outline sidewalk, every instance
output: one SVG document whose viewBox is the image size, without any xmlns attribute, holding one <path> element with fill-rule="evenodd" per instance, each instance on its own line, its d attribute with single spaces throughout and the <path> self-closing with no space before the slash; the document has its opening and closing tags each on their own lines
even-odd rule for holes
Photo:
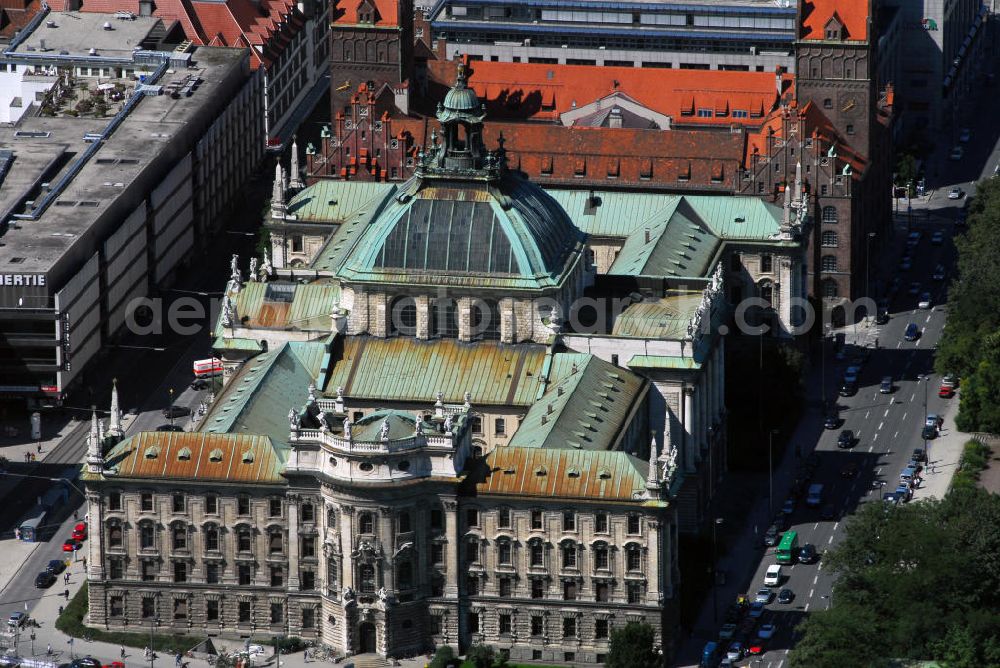
<svg viewBox="0 0 1000 668">
<path fill-rule="evenodd" d="M 928 463 L 922 473 L 923 481 L 914 491 L 913 500 L 928 499 L 941 499 L 948 493 L 954 475 L 958 468 L 964 445 L 972 436 L 960 431 L 955 426 L 954 415 L 957 411 L 959 397 L 957 393 L 949 402 L 946 409 L 938 411 L 944 420 L 939 437 L 927 442 Z"/>
</svg>

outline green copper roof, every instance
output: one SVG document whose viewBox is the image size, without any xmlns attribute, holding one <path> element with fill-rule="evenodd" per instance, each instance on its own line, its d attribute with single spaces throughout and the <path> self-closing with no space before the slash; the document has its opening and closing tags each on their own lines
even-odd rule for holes
<svg viewBox="0 0 1000 668">
<path fill-rule="evenodd" d="M 657 356 L 635 355 L 629 360 L 627 364 L 630 368 L 649 369 L 695 370 L 700 368 L 701 364 L 691 357 L 665 356 Z"/>
<path fill-rule="evenodd" d="M 510 446 L 594 450 L 612 450 L 626 431 L 628 419 L 645 390 L 643 378 L 588 354 L 576 353 L 557 353 L 553 360 L 552 378 L 544 394 L 528 411 L 510 442 Z"/>
<path fill-rule="evenodd" d="M 702 299 L 702 292 L 693 290 L 685 292 L 676 291 L 672 294 L 654 302 L 641 302 L 629 305 L 616 319 L 612 331 L 613 336 L 674 340 L 687 337 L 687 328 Z"/>
<path fill-rule="evenodd" d="M 404 284 L 447 285 L 465 287 L 481 286 L 532 289 L 559 286 L 580 257 L 583 237 L 559 206 L 537 186 L 517 176 L 506 174 L 497 182 L 454 180 L 422 180 L 416 176 L 401 187 L 396 195 L 385 200 L 360 240 L 353 242 L 339 266 L 330 267 L 344 280 Z"/>
<path fill-rule="evenodd" d="M 340 284 L 328 279 L 323 279 L 306 284 L 279 282 L 246 282 L 236 297 L 235 317 L 244 327 L 287 330 L 318 330 L 324 332 L 331 331 L 331 313 L 333 306 L 340 299 Z"/>
<path fill-rule="evenodd" d="M 645 226 L 636 230 L 629 236 L 608 272 L 612 275 L 645 276 L 680 276 L 689 277 L 704 276 L 710 271 L 713 258 L 721 242 L 703 223 L 684 198 L 678 198 L 647 221 Z"/>
<path fill-rule="evenodd" d="M 262 351 L 261 343 L 255 340 L 242 338 L 226 338 L 221 336 L 215 338 L 212 348 L 217 351 L 236 351 L 258 353 Z"/>
<path fill-rule="evenodd" d="M 387 183 L 321 179 L 298 193 L 289 201 L 287 209 L 290 215 L 294 215 L 297 221 L 321 223 L 342 223 L 364 212 L 376 200 L 380 200 L 393 190 L 394 185 Z"/>
<path fill-rule="evenodd" d="M 284 344 L 279 348 L 248 360 L 238 374 L 231 379 L 201 424 L 201 431 L 214 433 L 265 434 L 276 443 L 286 444 L 289 432 L 288 410 L 294 406 L 300 406 L 305 400 L 309 384 L 316 378 L 325 349 L 325 344 L 310 342 L 292 342 Z"/>
<path fill-rule="evenodd" d="M 376 401 L 416 402 L 428 405 L 433 404 L 437 392 L 443 392 L 445 402 L 458 404 L 464 402 L 464 392 L 470 392 L 472 405 L 528 406 L 533 402 L 540 383 L 539 379 L 546 353 L 545 346 L 528 344 L 507 345 L 490 342 L 465 343 L 452 339 L 423 341 L 407 337 L 382 338 L 362 336 L 345 337 L 328 380 L 322 389 L 327 396 L 334 396 L 338 387 L 344 387 L 344 397 Z"/>
</svg>

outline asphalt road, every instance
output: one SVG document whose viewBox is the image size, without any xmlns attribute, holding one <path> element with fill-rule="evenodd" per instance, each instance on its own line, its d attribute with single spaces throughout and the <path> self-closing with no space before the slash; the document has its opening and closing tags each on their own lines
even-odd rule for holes
<svg viewBox="0 0 1000 668">
<path fill-rule="evenodd" d="M 955 409 L 954 400 L 938 399 L 939 377 L 932 375 L 927 382 L 917 378 L 933 370 L 933 351 L 939 340 L 946 316 L 945 282 L 929 279 L 935 265 L 943 264 L 950 272 L 954 259 L 950 222 L 929 222 L 913 226 L 924 235 L 916 248 L 910 249 L 914 267 L 909 272 L 898 272 L 902 286 L 890 304 L 891 320 L 868 334 L 869 340 L 879 339 L 879 348 L 872 351 L 860 377 L 860 390 L 852 397 L 837 397 L 837 389 L 848 361 L 837 361 L 832 345 L 826 345 L 826 396 L 837 405 L 842 423 L 834 430 L 824 430 L 818 412 L 809 412 L 791 441 L 800 445 L 804 456 L 814 449 L 820 461 L 810 482 L 824 484 L 824 503 L 833 509 L 832 519 L 821 519 L 821 508 L 808 508 L 801 499 L 790 519 L 789 528 L 798 531 L 800 546 L 810 542 L 821 552 L 832 548 L 842 535 L 845 519 L 863 503 L 880 500 L 883 492 L 893 491 L 913 449 L 924 446 L 921 431 L 926 413 L 939 413 Z M 807 612 L 830 607 L 833 578 L 820 562 L 812 565 L 784 565 L 785 579 L 780 588 L 789 588 L 796 594 L 792 604 L 770 603 L 760 623 L 774 623 L 778 629 L 759 663 L 750 664 L 781 668 L 793 641 L 793 629 Z M 756 566 L 748 595 L 762 587 L 767 565 L 775 564 L 774 548 L 767 548 Z M 784 471 L 775 476 L 774 508 L 777 513 L 785 500 L 793 473 Z M 920 282 L 919 291 L 931 291 L 934 305 L 930 311 L 916 308 L 918 297 L 908 293 L 910 281 Z M 856 441 L 852 449 L 837 449 L 837 439 L 841 429 L 853 429 Z M 903 331 L 911 321 L 922 329 L 922 336 L 916 342 L 904 342 Z M 878 392 L 882 377 L 892 375 L 896 391 L 887 395 Z M 933 230 L 946 232 L 943 245 L 929 243 Z M 850 462 L 857 466 L 857 474 L 844 476 L 844 470 Z M 756 558 L 760 552 L 746 545 L 746 553 Z M 905 227 L 898 228 L 897 237 L 905 239 Z M 930 461 L 934 460 L 933 440 L 929 445 Z M 898 257 L 885 260 L 897 266 Z M 885 490 L 877 487 L 880 481 L 886 482 Z"/>
</svg>

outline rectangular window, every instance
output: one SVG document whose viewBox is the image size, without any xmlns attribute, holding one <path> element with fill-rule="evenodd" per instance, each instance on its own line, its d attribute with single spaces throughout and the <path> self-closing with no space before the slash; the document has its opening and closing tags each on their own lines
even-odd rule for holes
<svg viewBox="0 0 1000 668">
<path fill-rule="evenodd" d="M 440 531 L 443 527 L 443 512 L 439 509 L 432 509 L 430 515 L 430 525 L 432 530 Z"/>
<path fill-rule="evenodd" d="M 219 618 L 219 600 L 210 599 L 206 601 L 206 617 L 207 621 L 217 621 Z"/>
<path fill-rule="evenodd" d="M 242 623 L 249 623 L 251 619 L 251 603 L 248 601 L 239 601 L 238 606 L 238 621 Z"/>
<path fill-rule="evenodd" d="M 601 582 L 595 584 L 595 601 L 600 602 L 607 602 L 609 599 L 609 584 Z"/>
<path fill-rule="evenodd" d="M 433 543 L 431 546 L 431 562 L 435 565 L 440 565 L 444 563 L 444 545 L 440 543 Z"/>
<path fill-rule="evenodd" d="M 577 567 L 577 553 L 575 545 L 568 545 L 563 548 L 563 568 L 570 569 Z"/>
<path fill-rule="evenodd" d="M 482 417 L 477 415 L 472 417 L 471 422 L 471 429 L 474 434 L 483 434 L 482 422 Z"/>
<path fill-rule="evenodd" d="M 238 564 L 238 584 L 245 586 L 251 585 L 251 566 L 248 564 Z"/>
<path fill-rule="evenodd" d="M 238 531 L 237 538 L 237 550 L 240 552 L 249 552 L 251 549 L 252 537 L 249 529 L 242 529 Z"/>
<path fill-rule="evenodd" d="M 250 515 L 251 509 L 250 502 L 250 498 L 244 495 L 238 496 L 237 505 L 237 511 L 239 515 Z"/>
<path fill-rule="evenodd" d="M 108 498 L 108 509 L 111 511 L 116 511 L 121 510 L 121 493 L 116 491 L 109 493 Z"/>
<path fill-rule="evenodd" d="M 122 547 L 123 543 L 123 531 L 121 526 L 110 526 L 108 530 L 108 547 Z"/>
<path fill-rule="evenodd" d="M 274 554 L 280 554 L 283 549 L 283 538 L 281 533 L 276 532 L 269 534 L 269 553 Z"/>
<path fill-rule="evenodd" d="M 218 497 L 214 495 L 209 495 L 205 497 L 205 514 L 218 514 Z"/>
<path fill-rule="evenodd" d="M 114 558 L 109 561 L 109 578 L 112 580 L 119 580 L 123 578 L 123 563 L 122 559 Z"/>
<path fill-rule="evenodd" d="M 564 617 L 563 620 L 563 638 L 571 638 L 576 636 L 576 617 Z"/>
<path fill-rule="evenodd" d="M 124 600 L 122 596 L 110 596 L 110 617 L 120 617 L 124 616 Z"/>
<path fill-rule="evenodd" d="M 495 435 L 506 435 L 506 422 L 504 418 L 495 418 Z"/>
<path fill-rule="evenodd" d="M 306 523 L 310 523 L 315 521 L 314 512 L 314 506 L 311 504 L 303 504 L 301 507 L 301 521 Z"/>
<path fill-rule="evenodd" d="M 172 494 L 172 512 L 176 513 L 180 513 L 185 511 L 185 499 L 184 495 L 179 493 Z"/>
<path fill-rule="evenodd" d="M 499 633 L 502 635 L 509 635 L 511 632 L 511 614 L 499 614 Z"/>
<path fill-rule="evenodd" d="M 539 530 L 543 529 L 543 515 L 542 511 L 538 510 L 531 510 L 531 530 Z"/>
<path fill-rule="evenodd" d="M 544 592 L 545 584 L 543 580 L 538 578 L 531 579 L 531 598 L 535 599 L 539 599 L 544 598 Z"/>
<path fill-rule="evenodd" d="M 183 562 L 174 562 L 174 583 L 183 583 L 187 581 L 187 564 Z"/>
<path fill-rule="evenodd" d="M 338 576 L 338 565 L 336 559 L 328 559 L 327 566 L 327 586 L 330 590 L 334 590 L 337 588 Z"/>
<path fill-rule="evenodd" d="M 144 581 L 155 581 L 157 570 L 157 564 L 152 561 L 141 561 L 141 579 Z"/>
<path fill-rule="evenodd" d="M 468 508 L 466 511 L 466 518 L 467 526 L 474 527 L 479 526 L 479 513 L 478 509 L 472 508 Z"/>
<path fill-rule="evenodd" d="M 600 639 L 605 639 L 609 637 L 609 623 L 607 619 L 597 619 L 595 622 L 595 638 Z"/>
<path fill-rule="evenodd" d="M 627 589 L 628 604 L 639 604 L 642 600 L 642 586 L 638 583 L 629 583 Z"/>
<path fill-rule="evenodd" d="M 150 493 L 142 493 L 141 496 L 141 511 L 146 512 L 151 512 L 153 509 L 153 495 Z"/>
<path fill-rule="evenodd" d="M 467 595 L 474 596 L 479 594 L 479 581 L 477 576 L 473 575 L 469 575 L 467 578 Z"/>
<path fill-rule="evenodd" d="M 277 566 L 271 566 L 270 571 L 270 586 L 275 587 L 282 587 L 284 583 L 283 572 L 283 567 Z"/>
<path fill-rule="evenodd" d="M 498 544 L 498 563 L 504 565 L 512 565 L 512 547 L 510 542 L 506 541 L 503 541 Z"/>
<path fill-rule="evenodd" d="M 187 619 L 187 600 L 184 598 L 178 598 L 173 600 L 173 619 L 178 620 L 182 620 Z"/>
<path fill-rule="evenodd" d="M 219 551 L 219 530 L 213 527 L 206 530 L 205 539 L 205 547 L 207 551 Z"/>
<path fill-rule="evenodd" d="M 563 512 L 563 531 L 573 532 L 576 531 L 576 519 L 574 511 L 567 510 Z"/>
<path fill-rule="evenodd" d="M 578 592 L 577 584 L 575 581 L 564 581 L 564 600 L 577 600 L 577 590 Z"/>
<path fill-rule="evenodd" d="M 500 509 L 498 512 L 498 527 L 503 528 L 511 528 L 511 514 L 509 509 Z"/>
<path fill-rule="evenodd" d="M 431 615 L 429 627 L 430 635 L 441 635 L 442 624 L 441 615 Z"/>
<path fill-rule="evenodd" d="M 773 270 L 773 256 L 769 254 L 762 254 L 761 257 L 760 269 L 762 273 L 771 273 Z"/>
<path fill-rule="evenodd" d="M 595 517 L 595 532 L 600 533 L 608 533 L 608 517 L 607 513 L 602 512 L 598 512 Z"/>
<path fill-rule="evenodd" d="M 270 517 L 280 517 L 282 509 L 281 499 L 275 499 L 273 498 L 269 500 L 269 513 Z"/>
<path fill-rule="evenodd" d="M 175 526 L 172 531 L 173 543 L 173 549 L 177 550 L 186 549 L 187 547 L 187 528 L 184 526 Z"/>
<path fill-rule="evenodd" d="M 474 612 L 468 613 L 467 622 L 468 632 L 472 634 L 479 633 L 479 614 Z"/>
<path fill-rule="evenodd" d="M 148 619 L 155 616 L 155 599 L 151 597 L 143 597 L 141 600 L 141 618 Z"/>
<path fill-rule="evenodd" d="M 310 570 L 303 570 L 300 574 L 300 589 L 304 591 L 310 591 L 315 589 L 315 572 Z"/>
<path fill-rule="evenodd" d="M 606 546 L 601 545 L 594 548 L 594 565 L 596 570 L 609 570 L 609 552 Z"/>
<path fill-rule="evenodd" d="M 140 549 L 154 549 L 154 527 L 147 525 L 143 525 L 140 529 Z"/>
<path fill-rule="evenodd" d="M 206 573 L 206 584 L 219 584 L 219 564 L 215 563 L 209 563 L 205 565 Z"/>
<path fill-rule="evenodd" d="M 509 598 L 512 594 L 512 582 L 511 578 L 507 577 L 503 577 L 499 579 L 499 596 L 503 598 Z"/>
<path fill-rule="evenodd" d="M 626 550 L 627 570 L 632 571 L 641 571 L 641 554 L 639 548 L 634 548 Z"/>
<path fill-rule="evenodd" d="M 531 618 L 531 635 L 535 637 L 543 635 L 544 629 L 543 617 L 539 615 L 533 615 Z"/>
<path fill-rule="evenodd" d="M 283 609 L 283 605 L 280 603 L 270 603 L 270 621 L 272 625 L 282 623 L 284 618 Z"/>
<path fill-rule="evenodd" d="M 640 535 L 640 516 L 637 514 L 629 514 L 627 520 L 627 533 L 630 535 Z M 771 256 L 764 256 L 769 258 Z"/>
<path fill-rule="evenodd" d="M 304 608 L 302 611 L 302 629 L 310 629 L 315 628 L 316 623 L 315 618 L 315 608 Z"/>
<path fill-rule="evenodd" d="M 316 555 L 316 536 L 303 536 L 301 539 L 301 547 L 300 556 L 306 558 L 314 558 Z"/>
</svg>

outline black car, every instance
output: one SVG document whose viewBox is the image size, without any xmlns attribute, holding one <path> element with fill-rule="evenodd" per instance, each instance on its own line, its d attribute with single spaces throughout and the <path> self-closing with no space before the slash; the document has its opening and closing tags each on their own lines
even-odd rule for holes
<svg viewBox="0 0 1000 668">
<path fill-rule="evenodd" d="M 48 571 L 43 571 L 36 576 L 35 581 L 35 587 L 41 589 L 47 588 L 53 585 L 57 579 L 55 575 Z"/>
<path fill-rule="evenodd" d="M 881 325 L 888 323 L 890 319 L 889 311 L 885 309 L 878 309 L 876 316 L 876 324 Z"/>
<path fill-rule="evenodd" d="M 840 422 L 839 415 L 832 413 L 827 415 L 824 421 L 824 429 L 835 429 L 839 426 Z"/>
<path fill-rule="evenodd" d="M 191 389 L 197 390 L 201 390 L 206 389 L 210 387 L 212 381 L 208 379 L 204 378 L 196 378 L 190 385 Z"/>
<path fill-rule="evenodd" d="M 938 431 L 936 427 L 928 425 L 924 425 L 922 432 L 922 439 L 927 440 L 931 440 L 937 437 Z"/>
<path fill-rule="evenodd" d="M 853 431 L 849 429 L 846 429 L 841 431 L 837 442 L 838 448 L 843 449 L 851 448 L 854 444 L 855 437 Z"/>
<path fill-rule="evenodd" d="M 892 376 L 886 376 L 881 380 L 880 389 L 880 394 L 889 394 L 893 392 L 894 388 L 893 380 Z"/>
<path fill-rule="evenodd" d="M 771 525 L 767 530 L 764 537 L 764 542 L 766 546 L 773 546 L 777 545 L 779 541 L 780 531 L 777 525 Z"/>
<path fill-rule="evenodd" d="M 172 405 L 162 410 L 164 418 L 175 418 L 189 415 L 191 411 L 187 406 Z"/>
<path fill-rule="evenodd" d="M 918 462 L 924 463 L 928 460 L 925 451 L 922 449 L 918 448 L 913 450 L 911 454 L 911 460 Z"/>
<path fill-rule="evenodd" d="M 49 561 L 46 568 L 47 572 L 57 575 L 61 573 L 65 570 L 66 566 L 65 562 L 58 559 L 54 559 Z"/>
<path fill-rule="evenodd" d="M 793 591 L 787 588 L 780 590 L 777 599 L 778 603 L 783 604 L 789 604 L 793 601 L 795 596 Z"/>
<path fill-rule="evenodd" d="M 799 548 L 798 561 L 801 563 L 806 564 L 810 564 L 817 560 L 818 554 L 814 545 L 808 543 Z"/>
<path fill-rule="evenodd" d="M 165 424 L 157 427 L 155 431 L 164 432 L 182 432 L 185 430 L 179 425 L 175 425 Z"/>
<path fill-rule="evenodd" d="M 909 342 L 916 341 L 920 336 L 920 331 L 918 326 L 914 323 L 909 323 L 906 327 L 904 334 L 904 339 Z"/>
<path fill-rule="evenodd" d="M 821 510 L 820 516 L 824 520 L 830 520 L 834 519 L 835 515 L 835 511 L 833 505 L 825 505 Z"/>
<path fill-rule="evenodd" d="M 840 395 L 845 397 L 852 396 L 857 393 L 857 384 L 854 382 L 843 383 L 839 391 Z"/>
<path fill-rule="evenodd" d="M 101 662 L 94 658 L 87 656 L 89 657 L 84 657 L 73 660 L 70 664 L 70 668 L 102 668 Z"/>
</svg>

